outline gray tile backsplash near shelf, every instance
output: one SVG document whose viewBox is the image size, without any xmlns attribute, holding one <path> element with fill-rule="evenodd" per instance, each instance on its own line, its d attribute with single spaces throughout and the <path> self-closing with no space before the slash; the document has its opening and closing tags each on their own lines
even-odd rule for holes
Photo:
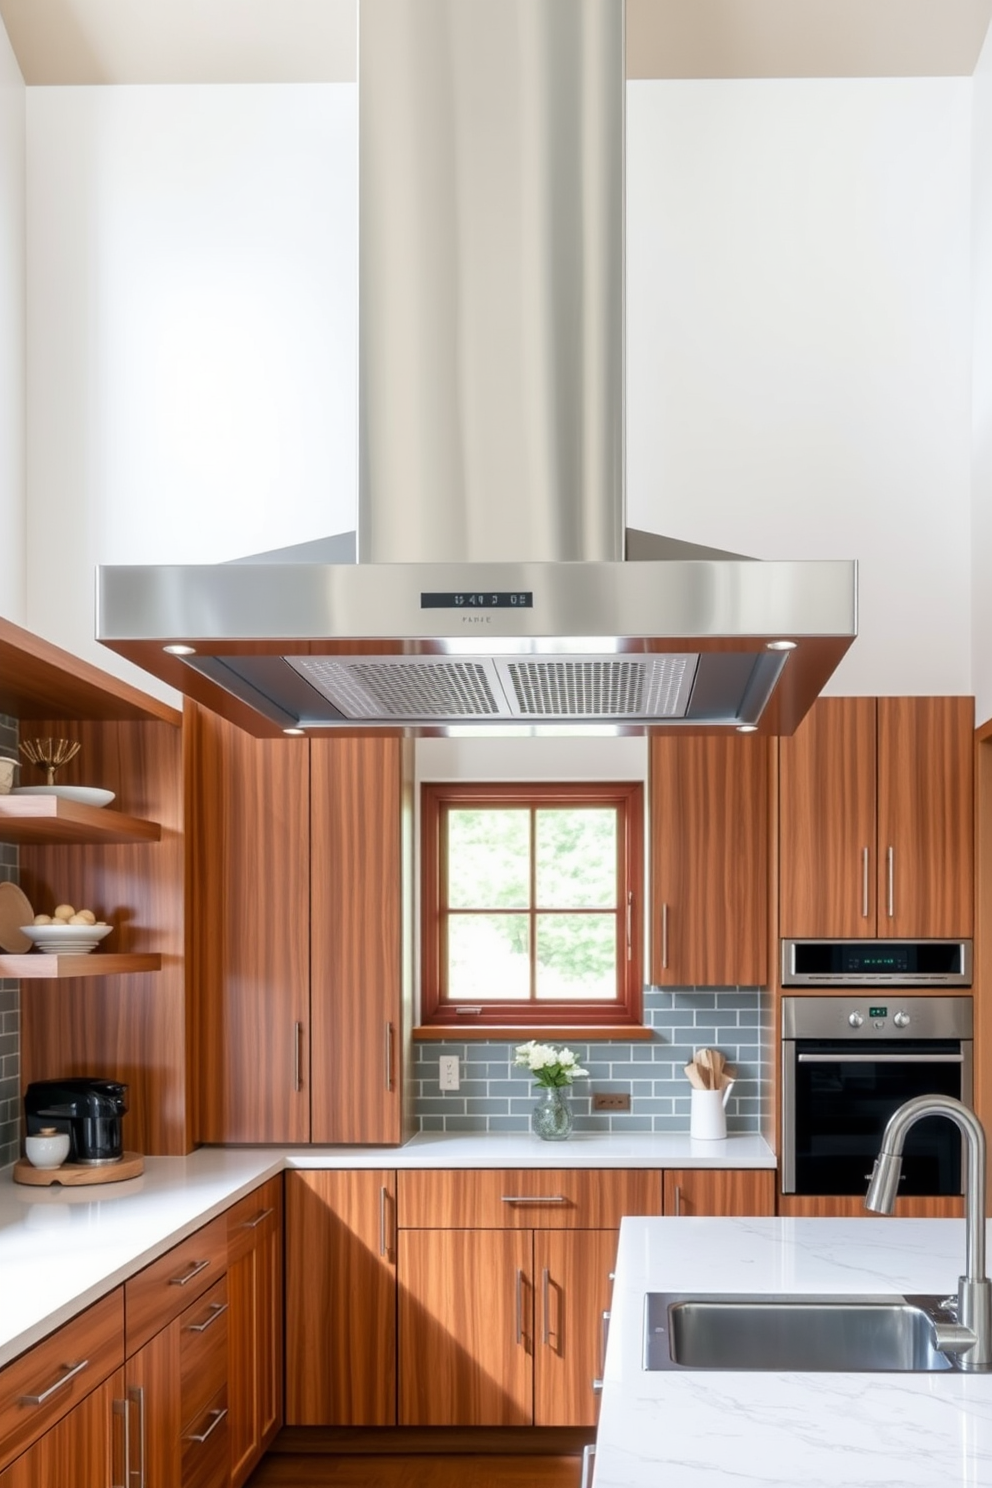
<svg viewBox="0 0 992 1488">
<path fill-rule="evenodd" d="M 645 991 L 644 1018 L 653 1031 L 652 1040 L 633 1043 L 555 1039 L 572 1047 L 591 1077 L 574 1082 L 571 1097 L 576 1131 L 687 1131 L 689 1124 L 689 1087 L 682 1070 L 696 1049 L 704 1045 L 721 1049 L 738 1074 L 727 1108 L 729 1132 L 760 1131 L 767 1041 L 768 1000 L 759 989 L 651 990 Z M 512 1064 L 517 1041 L 451 1041 L 415 1043 L 413 1067 L 415 1110 L 422 1131 L 528 1131 L 534 1099 L 531 1076 Z M 632 1100 L 629 1114 L 591 1113 L 591 1096 L 600 1092 L 628 1092 Z M 439 1091 L 438 1058 L 452 1054 L 460 1057 L 460 1091 Z"/>
<path fill-rule="evenodd" d="M 20 1026 L 19 1021 L 19 984 L 16 980 L 0 979 L 0 1168 L 12 1162 L 20 1155 L 21 1107 L 19 1081 Z M 18 727 L 16 720 L 0 713 L 0 755 L 17 755 Z M 16 846 L 0 842 L 0 881 L 18 881 L 18 855 Z"/>
</svg>

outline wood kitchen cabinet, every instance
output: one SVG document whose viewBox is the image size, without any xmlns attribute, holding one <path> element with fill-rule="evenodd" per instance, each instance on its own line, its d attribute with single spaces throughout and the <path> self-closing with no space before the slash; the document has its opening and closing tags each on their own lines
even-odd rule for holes
<svg viewBox="0 0 992 1488">
<path fill-rule="evenodd" d="M 609 1276 L 615 1257 L 621 1215 L 661 1212 L 661 1184 L 655 1171 L 528 1170 L 402 1171 L 397 1175 L 400 1226 L 398 1245 L 399 1423 L 405 1426 L 593 1425 L 597 1406 L 592 1381 L 602 1373 L 603 1315 L 609 1304 Z"/>
<path fill-rule="evenodd" d="M 286 1419 L 288 1425 L 385 1426 L 396 1423 L 396 1184 L 393 1172 L 309 1170 L 286 1173 Z M 428 1356 L 423 1367 L 432 1372 L 436 1361 Z"/>
<path fill-rule="evenodd" d="M 230 1353 L 228 1373 L 232 1488 L 240 1488 L 282 1425 L 283 1335 L 283 1224 L 282 1179 L 279 1175 L 227 1211 L 229 1326 Z"/>
<path fill-rule="evenodd" d="M 690 736 L 652 738 L 650 749 L 651 891 L 651 982 L 659 986 L 765 985 L 767 977 L 769 742 L 760 736 L 734 734 L 728 737 Z"/>
<path fill-rule="evenodd" d="M 776 1211 L 776 1174 L 774 1170 L 718 1169 L 691 1169 L 687 1170 L 666 1170 L 663 1176 L 664 1212 L 665 1216 L 773 1216 Z"/>
<path fill-rule="evenodd" d="M 881 937 L 969 937 L 973 931 L 974 865 L 973 834 L 973 700 L 969 697 L 820 698 L 792 738 L 780 740 L 780 924 L 783 937 L 838 938 Z"/>
<path fill-rule="evenodd" d="M 123 1416 L 124 1374 L 119 1370 L 94 1390 L 0 1474 L 0 1488 L 82 1488 L 103 1488 L 124 1482 L 124 1439 Z"/>
<path fill-rule="evenodd" d="M 125 1367 L 128 1420 L 129 1471 L 134 1472 L 144 1459 L 144 1478 L 137 1477 L 139 1488 L 169 1488 L 182 1482 L 181 1343 L 181 1326 L 178 1318 L 165 1327 L 128 1359 Z"/>
</svg>

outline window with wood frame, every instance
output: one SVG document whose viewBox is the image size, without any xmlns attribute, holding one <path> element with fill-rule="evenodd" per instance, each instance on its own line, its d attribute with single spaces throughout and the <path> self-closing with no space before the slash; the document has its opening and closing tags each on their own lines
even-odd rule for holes
<svg viewBox="0 0 992 1488">
<path fill-rule="evenodd" d="M 424 1025 L 469 1029 L 472 1025 L 559 1028 L 633 1025 L 641 1023 L 643 912 L 643 785 L 639 783 L 435 783 L 421 787 L 421 1020 Z"/>
</svg>

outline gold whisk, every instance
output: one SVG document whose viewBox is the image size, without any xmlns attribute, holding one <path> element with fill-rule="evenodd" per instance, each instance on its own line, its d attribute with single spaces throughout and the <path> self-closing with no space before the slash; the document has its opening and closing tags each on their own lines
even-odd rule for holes
<svg viewBox="0 0 992 1488">
<path fill-rule="evenodd" d="M 80 744 L 64 738 L 51 738 L 26 740 L 19 743 L 20 752 L 32 763 L 46 770 L 46 784 L 54 786 L 56 771 L 73 759 L 80 749 Z"/>
</svg>

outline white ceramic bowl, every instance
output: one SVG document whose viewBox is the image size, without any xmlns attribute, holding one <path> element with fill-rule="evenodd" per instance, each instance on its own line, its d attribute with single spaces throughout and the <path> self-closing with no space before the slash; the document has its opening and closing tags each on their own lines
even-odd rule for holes
<svg viewBox="0 0 992 1488">
<path fill-rule="evenodd" d="M 114 926 L 106 924 L 100 925 L 67 924 L 33 925 L 20 927 L 24 935 L 30 939 L 40 951 L 51 954 L 86 954 L 94 950 L 99 942 L 109 935 Z"/>
<path fill-rule="evenodd" d="M 66 800 L 97 807 L 104 807 L 115 799 L 114 792 L 103 788 L 63 785 L 14 787 L 12 793 L 18 795 L 56 796 Z"/>
<path fill-rule="evenodd" d="M 33 1166 L 39 1169 L 48 1170 L 58 1168 L 65 1160 L 69 1153 L 70 1139 L 68 1134 L 56 1131 L 51 1134 L 26 1135 L 25 1142 L 26 1156 Z"/>
</svg>

